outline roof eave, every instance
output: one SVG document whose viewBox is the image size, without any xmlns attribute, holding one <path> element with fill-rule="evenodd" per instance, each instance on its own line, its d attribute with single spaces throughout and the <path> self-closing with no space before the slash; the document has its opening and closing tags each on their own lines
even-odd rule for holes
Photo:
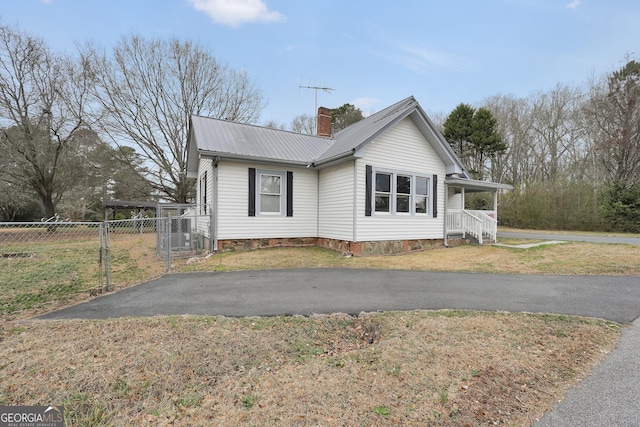
<svg viewBox="0 0 640 427">
<path fill-rule="evenodd" d="M 508 190 L 512 190 L 514 186 L 507 184 L 487 181 L 483 181 L 463 178 L 453 177 L 448 177 L 445 179 L 445 183 L 452 186 L 465 187 L 463 188 L 478 191 L 487 191 Z"/>
<path fill-rule="evenodd" d="M 279 159 L 273 159 L 239 154 L 219 152 L 200 150 L 199 152 L 201 156 L 206 157 L 217 158 L 221 160 L 240 161 L 244 161 L 254 163 L 284 166 L 303 167 L 308 167 L 312 166 L 312 161 L 303 161 Z"/>
</svg>

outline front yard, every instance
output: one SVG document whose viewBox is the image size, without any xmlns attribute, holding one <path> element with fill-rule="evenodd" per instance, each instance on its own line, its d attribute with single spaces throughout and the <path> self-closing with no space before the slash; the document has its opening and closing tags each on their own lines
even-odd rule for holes
<svg viewBox="0 0 640 427">
<path fill-rule="evenodd" d="M 14 285 L 4 296 L 4 317 L 0 324 L 0 405 L 64 405 L 68 426 L 132 425 L 281 425 L 285 426 L 384 425 L 529 425 L 546 411 L 613 349 L 620 335 L 620 325 L 602 320 L 553 315 L 435 311 L 416 311 L 311 317 L 232 318 L 191 316 L 118 319 L 103 321 L 29 321 L 27 315 L 51 309 L 61 295 L 20 310 L 20 289 L 33 293 L 29 283 L 48 289 L 47 277 L 59 278 L 64 292 L 68 269 L 81 263 L 72 254 L 87 252 L 79 241 L 79 251 L 65 245 L 63 257 L 56 249 L 42 245 L 29 260 L 0 259 L 0 280 Z M 375 268 L 502 273 L 640 275 L 640 246 L 569 243 L 525 250 L 487 246 L 465 246 L 394 256 L 347 258 L 338 253 L 317 248 L 284 248 L 212 255 L 207 258 L 175 261 L 174 271 L 222 271 L 292 267 Z M 116 273 L 122 287 L 159 273 L 152 262 L 153 250 L 148 241 L 138 250 L 122 248 L 123 263 Z M 90 268 L 83 274 L 71 275 L 73 301 L 90 297 L 76 292 L 86 288 L 95 273 Z M 18 262 L 35 260 L 47 259 L 42 268 L 30 261 L 28 271 L 16 273 Z"/>
</svg>

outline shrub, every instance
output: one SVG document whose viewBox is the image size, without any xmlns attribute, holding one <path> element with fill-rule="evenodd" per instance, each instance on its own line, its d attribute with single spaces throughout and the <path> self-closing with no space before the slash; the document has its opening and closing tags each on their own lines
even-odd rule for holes
<svg viewBox="0 0 640 427">
<path fill-rule="evenodd" d="M 631 232 L 635 233 L 640 232 L 640 184 L 628 187 L 620 183 L 614 183 L 604 192 L 604 198 L 601 210 L 606 222 L 612 231 Z"/>
</svg>

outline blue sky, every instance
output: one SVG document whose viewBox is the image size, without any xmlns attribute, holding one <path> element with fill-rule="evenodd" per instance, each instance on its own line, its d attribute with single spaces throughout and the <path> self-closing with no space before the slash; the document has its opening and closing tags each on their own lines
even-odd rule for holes
<svg viewBox="0 0 640 427">
<path fill-rule="evenodd" d="M 122 36 L 134 33 L 150 38 L 174 37 L 196 41 L 208 47 L 217 60 L 237 69 L 246 69 L 263 93 L 267 103 L 260 120 L 261 124 L 271 120 L 287 125 L 299 114 L 315 114 L 315 92 L 298 86 L 320 86 L 336 89 L 330 93 L 318 92 L 318 104 L 332 108 L 351 102 L 368 115 L 412 94 L 429 114 L 447 114 L 460 102 L 478 105 L 487 97 L 498 94 L 525 97 L 536 91 L 547 91 L 559 84 L 583 84 L 592 76 L 612 71 L 622 65 L 626 54 L 640 54 L 640 2 L 636 0 L 479 0 L 473 1 L 379 0 L 0 0 L 0 14 L 3 24 L 16 25 L 33 35 L 42 36 L 54 50 L 74 51 L 75 44 L 90 41 L 109 48 Z"/>
</svg>

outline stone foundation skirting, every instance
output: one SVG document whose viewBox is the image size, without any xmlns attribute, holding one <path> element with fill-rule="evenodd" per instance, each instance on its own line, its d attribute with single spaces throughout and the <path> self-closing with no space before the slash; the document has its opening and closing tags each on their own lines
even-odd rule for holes
<svg viewBox="0 0 640 427">
<path fill-rule="evenodd" d="M 218 251 L 224 252 L 233 251 L 246 251 L 258 249 L 280 247 L 296 247 L 317 246 L 317 238 L 308 237 L 306 238 L 280 238 L 258 239 L 244 239 L 222 240 L 218 240 Z"/>
<path fill-rule="evenodd" d="M 353 242 L 343 240 L 324 238 L 307 237 L 305 238 L 281 238 L 259 239 L 244 239 L 222 240 L 218 240 L 218 250 L 222 252 L 235 251 L 246 251 L 265 248 L 286 247 L 300 247 L 317 246 L 326 248 L 344 253 L 352 254 L 357 256 L 376 255 L 390 255 L 443 247 L 444 243 L 443 239 L 394 240 L 386 241 L 375 241 Z M 452 241 L 447 242 L 452 245 Z"/>
</svg>

